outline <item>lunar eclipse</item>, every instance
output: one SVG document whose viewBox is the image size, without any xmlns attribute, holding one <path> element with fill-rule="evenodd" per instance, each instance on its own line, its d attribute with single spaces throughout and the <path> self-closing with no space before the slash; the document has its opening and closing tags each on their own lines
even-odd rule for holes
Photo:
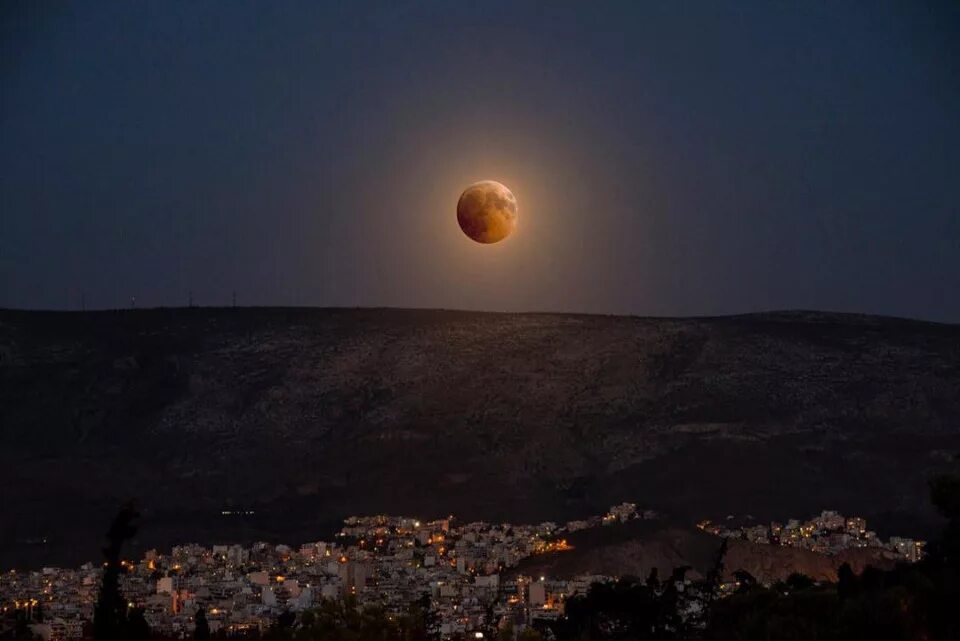
<svg viewBox="0 0 960 641">
<path fill-rule="evenodd" d="M 512 233 L 516 225 L 518 208 L 516 198 L 507 187 L 497 181 L 488 180 L 475 183 L 466 188 L 460 197 L 457 206 L 457 218 L 462 231 L 470 238 L 478 243 L 489 244 L 500 242 Z"/>
</svg>

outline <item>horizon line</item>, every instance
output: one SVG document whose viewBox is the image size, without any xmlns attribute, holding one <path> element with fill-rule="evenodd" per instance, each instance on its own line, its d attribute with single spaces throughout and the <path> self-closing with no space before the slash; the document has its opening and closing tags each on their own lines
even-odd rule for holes
<svg viewBox="0 0 960 641">
<path fill-rule="evenodd" d="M 863 319 L 880 319 L 950 326 L 958 326 L 960 322 L 935 320 L 897 315 L 826 309 L 798 308 L 780 308 L 716 314 L 668 315 L 648 315 L 633 313 L 591 312 L 544 310 L 507 311 L 444 307 L 406 307 L 383 305 L 354 306 L 336 305 L 329 306 L 317 305 L 196 305 L 162 306 L 146 307 L 107 307 L 82 310 L 57 308 L 45 309 L 36 309 L 0 306 L 0 313 L 45 314 L 71 314 L 82 315 L 91 314 L 152 312 L 231 311 L 255 310 L 266 311 L 306 311 L 347 312 L 354 311 L 417 312 L 528 316 L 542 315 L 547 316 L 579 316 L 657 320 L 705 320 L 749 317 L 754 316 L 795 316 L 814 315 L 856 317 Z"/>
</svg>

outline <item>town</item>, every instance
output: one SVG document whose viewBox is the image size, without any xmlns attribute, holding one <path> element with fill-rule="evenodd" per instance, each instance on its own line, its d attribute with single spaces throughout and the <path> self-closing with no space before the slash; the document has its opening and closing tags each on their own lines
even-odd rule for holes
<svg viewBox="0 0 960 641">
<path fill-rule="evenodd" d="M 724 538 L 739 538 L 760 544 L 772 544 L 800 548 L 827 555 L 834 555 L 849 548 L 873 548 L 885 551 L 892 558 L 913 562 L 919 561 L 923 554 L 924 542 L 902 537 L 891 537 L 885 542 L 873 531 L 868 530 L 865 519 L 858 517 L 845 517 L 835 511 L 823 511 L 819 516 L 804 522 L 792 518 L 784 524 L 776 522 L 746 526 L 729 527 L 707 520 L 697 523 L 699 529 Z"/>
<path fill-rule="evenodd" d="M 282 615 L 303 613 L 327 600 L 353 599 L 360 608 L 373 604 L 398 617 L 416 602 L 427 603 L 440 638 L 484 638 L 484 632 L 508 625 L 519 631 L 538 622 L 562 617 L 567 599 L 586 592 L 591 585 L 617 579 L 609 576 L 585 575 L 562 579 L 544 576 L 526 576 L 511 569 L 530 556 L 565 552 L 573 548 L 567 537 L 580 530 L 660 518 L 658 514 L 626 502 L 611 508 L 606 514 L 562 524 L 547 522 L 534 525 L 494 524 L 479 522 L 461 524 L 453 517 L 430 521 L 384 515 L 347 518 L 332 542 L 310 542 L 296 547 L 259 542 L 247 547 L 239 545 L 180 545 L 165 555 L 151 549 L 138 561 L 122 561 L 121 589 L 131 609 L 141 610 L 150 629 L 177 638 L 192 638 L 198 612 L 204 616 L 212 632 L 239 633 L 266 629 Z M 78 569 L 44 568 L 38 571 L 8 571 L 0 574 L 0 606 L 6 620 L 15 615 L 28 622 L 31 632 L 47 641 L 88 638 L 103 567 L 89 562 Z M 865 520 L 827 511 L 811 520 L 730 529 L 704 520 L 697 527 L 716 536 L 744 538 L 757 543 L 790 545 L 830 554 L 846 547 L 879 546 L 899 560 L 911 562 L 921 558 L 922 542 L 893 537 L 885 543 L 867 529 Z M 701 608 L 697 589 L 691 582 L 684 595 L 683 614 L 694 618 Z"/>
</svg>

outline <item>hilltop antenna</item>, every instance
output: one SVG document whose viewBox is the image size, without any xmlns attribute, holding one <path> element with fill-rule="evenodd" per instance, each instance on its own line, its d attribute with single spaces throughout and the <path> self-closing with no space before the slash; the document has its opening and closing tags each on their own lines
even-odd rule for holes
<svg viewBox="0 0 960 641">
<path fill-rule="evenodd" d="M 189 308 L 193 308 L 194 306 L 193 291 L 189 289 L 188 296 L 188 306 Z"/>
<path fill-rule="evenodd" d="M 136 298 L 135 296 L 131 296 L 131 307 L 132 309 L 136 309 Z"/>
<path fill-rule="evenodd" d="M 236 308 L 236 290 L 233 290 L 232 295 L 232 307 L 235 308 Z"/>
</svg>

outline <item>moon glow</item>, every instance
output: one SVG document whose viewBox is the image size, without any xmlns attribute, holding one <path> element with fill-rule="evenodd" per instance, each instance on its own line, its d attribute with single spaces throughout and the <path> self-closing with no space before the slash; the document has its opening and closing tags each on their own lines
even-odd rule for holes
<svg viewBox="0 0 960 641">
<path fill-rule="evenodd" d="M 507 187 L 496 181 L 487 180 L 472 184 L 464 190 L 457 204 L 457 220 L 464 234 L 478 243 L 489 244 L 500 242 L 512 233 L 516 225 L 518 208 L 516 198 Z"/>
</svg>

